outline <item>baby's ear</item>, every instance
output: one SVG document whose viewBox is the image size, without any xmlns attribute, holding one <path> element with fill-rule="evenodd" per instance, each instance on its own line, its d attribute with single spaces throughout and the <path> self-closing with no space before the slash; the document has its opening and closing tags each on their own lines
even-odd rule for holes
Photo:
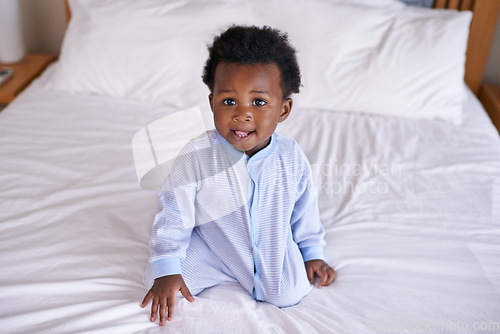
<svg viewBox="0 0 500 334">
<path fill-rule="evenodd" d="M 212 105 L 213 99 L 213 94 L 211 93 L 208 95 L 210 107 L 213 113 L 213 103 Z"/>
<path fill-rule="evenodd" d="M 283 100 L 282 108 L 279 120 L 278 122 L 281 122 L 285 120 L 289 115 L 291 111 L 293 103 L 293 101 L 291 98 L 287 98 Z"/>
</svg>

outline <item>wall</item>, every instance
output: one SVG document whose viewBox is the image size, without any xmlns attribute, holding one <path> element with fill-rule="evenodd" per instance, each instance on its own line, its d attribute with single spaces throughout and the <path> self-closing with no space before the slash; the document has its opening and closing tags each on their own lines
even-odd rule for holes
<svg viewBox="0 0 500 334">
<path fill-rule="evenodd" d="M 19 0 L 20 7 L 22 28 L 27 52 L 36 53 L 51 53 L 55 55 L 59 54 L 60 49 L 66 26 L 66 17 L 64 4 L 64 0 Z"/>
<path fill-rule="evenodd" d="M 500 17 L 497 22 L 494 38 L 491 46 L 489 55 L 487 65 L 483 79 L 483 82 L 493 84 L 500 85 Z"/>
<path fill-rule="evenodd" d="M 23 31 L 28 52 L 37 53 L 51 53 L 58 56 L 61 45 L 66 25 L 64 2 L 63 0 L 19 0 L 21 9 Z M 487 65 L 483 81 L 500 85 L 500 18 L 497 23 L 496 30 Z M 431 0 L 404 0 L 408 2 L 416 2 L 426 4 Z"/>
</svg>

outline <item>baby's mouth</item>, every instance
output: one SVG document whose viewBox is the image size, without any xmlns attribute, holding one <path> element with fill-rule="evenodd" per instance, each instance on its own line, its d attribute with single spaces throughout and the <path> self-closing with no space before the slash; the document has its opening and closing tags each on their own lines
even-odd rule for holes
<svg viewBox="0 0 500 334">
<path fill-rule="evenodd" d="M 236 136 L 240 138 L 244 138 L 248 136 L 252 133 L 254 132 L 252 131 L 247 131 L 233 130 L 233 132 Z"/>
<path fill-rule="evenodd" d="M 231 131 L 233 134 L 234 141 L 235 140 L 239 142 L 245 142 L 250 139 L 253 135 L 255 131 L 247 131 L 235 130 L 231 130 Z"/>
</svg>

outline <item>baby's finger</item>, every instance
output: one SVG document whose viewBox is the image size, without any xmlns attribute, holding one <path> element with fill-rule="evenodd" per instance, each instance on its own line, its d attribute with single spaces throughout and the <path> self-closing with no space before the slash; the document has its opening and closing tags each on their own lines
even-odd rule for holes
<svg viewBox="0 0 500 334">
<path fill-rule="evenodd" d="M 328 286 L 332 283 L 333 279 L 333 270 L 329 267 L 328 267 L 325 274 L 326 278 L 324 285 L 324 286 Z"/>
<path fill-rule="evenodd" d="M 151 322 L 157 321 L 156 320 L 158 311 L 159 301 L 159 297 L 155 296 L 153 299 L 153 302 L 151 308 Z"/>
<path fill-rule="evenodd" d="M 172 295 L 174 296 L 168 298 L 167 303 L 168 301 L 168 313 L 167 320 L 169 321 L 173 320 L 172 319 L 175 307 L 176 301 L 176 294 Z"/>
<path fill-rule="evenodd" d="M 329 281 L 328 285 L 335 281 L 337 275 L 334 269 L 330 267 L 330 269 L 329 267 L 327 271 L 329 274 Z"/>
<path fill-rule="evenodd" d="M 324 267 L 320 267 L 316 272 L 316 274 L 320 277 L 320 281 L 318 285 L 318 288 L 324 287 L 328 277 L 327 272 Z"/>
<path fill-rule="evenodd" d="M 153 291 L 151 290 L 153 289 L 150 289 L 144 298 L 141 304 L 141 307 L 144 308 L 149 302 L 154 295 Z"/>
<path fill-rule="evenodd" d="M 328 286 L 335 280 L 336 276 L 336 274 L 334 270 L 330 267 L 328 267 L 326 271 L 327 278 L 325 283 L 324 286 Z"/>
<path fill-rule="evenodd" d="M 308 277 L 310 283 L 313 284 L 314 284 L 314 268 L 313 270 L 312 266 L 306 266 L 307 277 Z"/>
<path fill-rule="evenodd" d="M 166 298 L 163 298 L 160 303 L 160 307 L 159 311 L 160 317 L 160 326 L 161 326 L 165 325 L 166 321 L 167 307 L 167 302 Z"/>
<path fill-rule="evenodd" d="M 180 290 L 182 294 L 188 301 L 193 302 L 194 302 L 194 298 L 185 284 L 181 287 L 181 289 Z"/>
</svg>

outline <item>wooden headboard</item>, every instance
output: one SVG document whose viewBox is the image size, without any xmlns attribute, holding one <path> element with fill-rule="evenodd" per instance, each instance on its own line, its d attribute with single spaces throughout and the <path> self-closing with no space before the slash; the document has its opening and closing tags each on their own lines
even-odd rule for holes
<svg viewBox="0 0 500 334">
<path fill-rule="evenodd" d="M 435 0 L 434 7 L 440 9 L 442 8 L 460 10 L 468 10 L 473 11 L 473 18 L 471 24 L 468 44 L 466 56 L 465 75 L 464 80 L 473 92 L 478 96 L 480 89 L 483 76 L 498 17 L 500 12 L 500 0 Z M 67 18 L 68 23 L 71 16 L 70 8 L 68 4 L 68 0 L 65 0 L 65 7 Z"/>
<path fill-rule="evenodd" d="M 465 81 L 471 90 L 478 96 L 487 60 L 497 21 L 498 16 L 500 12 L 500 0 L 435 0 L 435 8 L 444 8 L 462 10 L 469 10 L 473 11 L 473 18 L 471 23 L 466 56 L 465 75 Z"/>
</svg>

